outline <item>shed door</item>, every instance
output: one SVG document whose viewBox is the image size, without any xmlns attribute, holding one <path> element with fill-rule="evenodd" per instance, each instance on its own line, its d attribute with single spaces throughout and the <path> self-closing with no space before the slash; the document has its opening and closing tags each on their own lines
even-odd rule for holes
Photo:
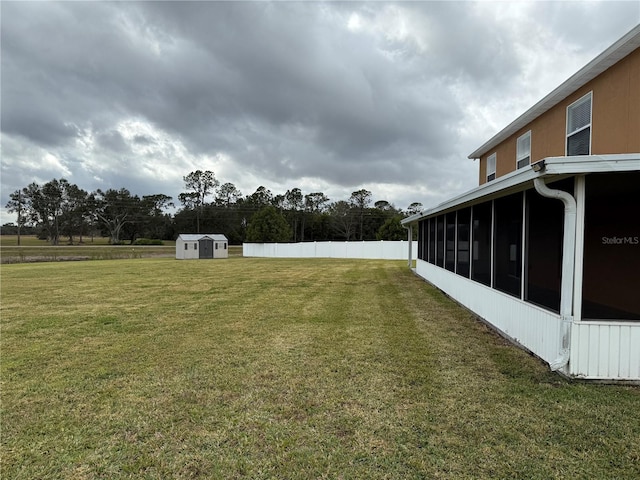
<svg viewBox="0 0 640 480">
<path fill-rule="evenodd" d="M 213 240 L 209 239 L 200 239 L 199 242 L 199 258 L 213 258 Z"/>
</svg>

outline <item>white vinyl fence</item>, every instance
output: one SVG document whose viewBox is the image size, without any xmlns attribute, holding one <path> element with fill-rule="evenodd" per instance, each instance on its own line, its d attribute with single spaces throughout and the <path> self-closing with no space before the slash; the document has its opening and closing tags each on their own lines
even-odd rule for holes
<svg viewBox="0 0 640 480">
<path fill-rule="evenodd" d="M 371 259 L 408 260 L 409 241 L 361 241 L 359 242 L 313 242 L 291 243 L 243 243 L 243 256 L 248 257 L 299 258 L 336 258 Z M 413 241 L 412 251 L 416 254 L 417 250 L 417 241 Z"/>
</svg>

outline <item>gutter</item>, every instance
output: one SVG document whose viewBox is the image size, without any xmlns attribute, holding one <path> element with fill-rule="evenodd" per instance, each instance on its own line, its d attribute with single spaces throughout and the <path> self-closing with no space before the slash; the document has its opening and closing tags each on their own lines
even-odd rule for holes
<svg viewBox="0 0 640 480">
<path fill-rule="evenodd" d="M 575 263 L 576 225 L 576 200 L 572 195 L 566 192 L 549 188 L 542 177 L 538 177 L 533 180 L 537 192 L 544 197 L 555 199 L 562 201 L 565 207 L 564 214 L 564 233 L 563 238 L 560 313 L 562 322 L 561 327 L 561 347 L 560 356 L 549 364 L 552 371 L 556 371 L 566 366 L 569 361 L 570 353 L 571 326 L 573 321 L 573 298 Z M 544 162 L 540 167 L 544 168 Z"/>
<path fill-rule="evenodd" d="M 434 207 L 425 210 L 402 220 L 401 224 L 406 225 L 417 222 L 424 218 L 432 217 L 436 215 L 477 203 L 479 203 L 511 193 L 528 189 L 533 180 L 543 174 L 559 178 L 598 172 L 617 172 L 636 171 L 640 170 L 640 152 L 635 153 L 561 157 L 548 157 L 533 164 L 540 167 L 539 174 L 531 168 L 522 168 L 497 178 L 447 200 Z M 544 170 L 541 165 L 544 159 Z"/>
</svg>

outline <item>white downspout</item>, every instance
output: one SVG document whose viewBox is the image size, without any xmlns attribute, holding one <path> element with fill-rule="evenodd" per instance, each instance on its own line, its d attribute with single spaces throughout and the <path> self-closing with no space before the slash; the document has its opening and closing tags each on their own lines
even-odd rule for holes
<svg viewBox="0 0 640 480">
<path fill-rule="evenodd" d="M 403 225 L 402 226 L 407 230 L 408 234 L 408 265 L 410 269 L 412 266 L 413 259 L 412 258 L 412 253 L 413 233 L 412 226 L 411 223 L 408 227 Z"/>
<path fill-rule="evenodd" d="M 560 313 L 562 321 L 561 331 L 562 339 L 562 344 L 560 356 L 550 363 L 551 370 L 555 371 L 564 367 L 569 362 L 571 326 L 573 319 L 573 297 L 576 231 L 576 200 L 572 195 L 564 191 L 551 189 L 546 185 L 543 178 L 539 177 L 534 179 L 534 185 L 537 192 L 544 197 L 561 200 L 564 204 L 564 234 L 563 238 Z"/>
</svg>

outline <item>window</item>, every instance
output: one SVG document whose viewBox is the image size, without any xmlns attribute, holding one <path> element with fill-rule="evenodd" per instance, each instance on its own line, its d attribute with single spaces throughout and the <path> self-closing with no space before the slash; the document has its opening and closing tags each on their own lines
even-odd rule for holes
<svg viewBox="0 0 640 480">
<path fill-rule="evenodd" d="M 216 251 L 218 249 L 218 245 L 219 245 L 216 241 L 215 246 Z"/>
<path fill-rule="evenodd" d="M 222 244 L 224 245 L 224 248 L 226 251 L 227 247 L 227 243 Z"/>
<path fill-rule="evenodd" d="M 491 181 L 495 179 L 496 177 L 496 160 L 497 156 L 495 152 L 488 157 L 487 158 L 487 181 Z"/>
<path fill-rule="evenodd" d="M 188 250 L 188 245 L 186 242 L 184 245 L 184 250 Z"/>
<path fill-rule="evenodd" d="M 519 169 L 527 166 L 530 164 L 531 154 L 531 131 L 528 131 L 517 139 L 517 144 L 516 165 L 517 169 Z"/>
<path fill-rule="evenodd" d="M 567 135 L 566 152 L 567 156 L 584 155 L 589 155 L 590 151 L 591 135 L 590 136 L 591 121 L 592 93 L 591 92 L 567 107 Z"/>
<path fill-rule="evenodd" d="M 198 243 L 194 243 L 194 250 L 197 250 L 198 248 Z"/>
</svg>

